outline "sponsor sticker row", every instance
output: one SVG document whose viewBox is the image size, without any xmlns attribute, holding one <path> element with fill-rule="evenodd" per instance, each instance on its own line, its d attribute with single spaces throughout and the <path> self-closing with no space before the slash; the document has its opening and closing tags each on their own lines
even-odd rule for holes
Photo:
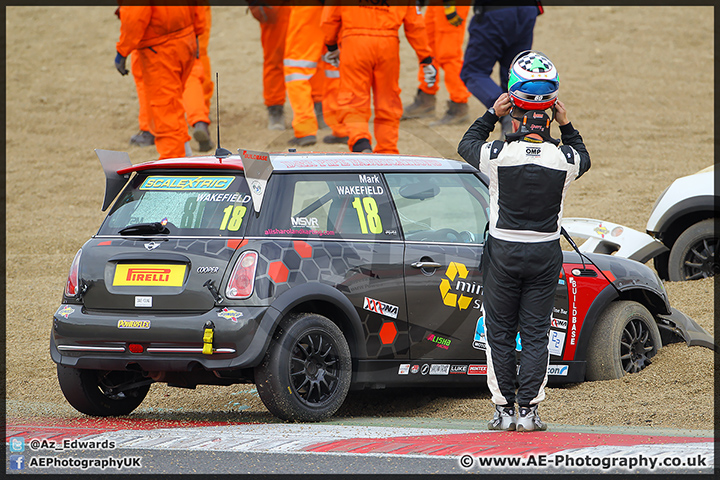
<svg viewBox="0 0 720 480">
<path fill-rule="evenodd" d="M 407 364 L 400 364 L 398 370 L 398 375 L 406 375 L 419 373 L 422 375 L 446 375 L 453 374 L 476 375 L 487 375 L 487 365 L 462 365 L 440 364 Z M 547 373 L 553 376 L 568 376 L 569 365 L 549 365 Z"/>
</svg>

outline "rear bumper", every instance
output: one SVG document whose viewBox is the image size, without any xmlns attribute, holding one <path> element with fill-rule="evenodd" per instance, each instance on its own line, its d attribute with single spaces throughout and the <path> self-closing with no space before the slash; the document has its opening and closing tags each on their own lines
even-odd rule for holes
<svg viewBox="0 0 720 480">
<path fill-rule="evenodd" d="M 143 328 L 121 328 L 118 323 L 141 319 L 135 316 L 103 313 L 86 313 L 78 306 L 74 312 L 54 315 L 50 346 L 51 358 L 58 364 L 76 368 L 111 370 L 139 369 L 145 371 L 189 371 L 201 368 L 209 370 L 223 370 L 255 367 L 262 361 L 268 336 L 267 330 L 275 323 L 275 310 L 267 307 L 239 307 L 215 308 L 210 311 L 193 315 L 142 315 Z M 213 343 L 213 354 L 203 354 L 203 332 L 207 321 L 214 325 Z M 143 353 L 133 353 L 128 349 L 129 344 L 142 345 Z"/>
</svg>

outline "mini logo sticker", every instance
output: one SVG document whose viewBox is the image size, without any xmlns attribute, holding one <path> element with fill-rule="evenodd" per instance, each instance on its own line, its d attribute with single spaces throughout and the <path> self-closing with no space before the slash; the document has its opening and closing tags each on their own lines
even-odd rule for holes
<svg viewBox="0 0 720 480">
<path fill-rule="evenodd" d="M 145 250 L 151 251 L 157 248 L 161 245 L 161 243 L 153 241 L 150 242 L 143 245 L 147 249 Z"/>
<path fill-rule="evenodd" d="M 410 370 L 410 364 L 401 364 L 400 366 L 399 364 L 398 374 L 401 375 L 408 375 Z"/>
<path fill-rule="evenodd" d="M 65 305 L 65 306 L 59 309 L 57 313 L 59 315 L 67 319 L 71 313 L 72 314 L 75 310 L 75 309 L 67 305 Z"/>
<path fill-rule="evenodd" d="M 487 375 L 487 366 L 485 365 L 469 365 L 468 368 L 468 375 Z"/>
<path fill-rule="evenodd" d="M 416 374 L 419 372 L 420 368 L 420 366 L 416 364 L 414 364 L 413 366 L 412 364 L 410 371 L 412 374 Z"/>
<path fill-rule="evenodd" d="M 374 312 L 391 318 L 396 319 L 398 314 L 398 307 L 396 306 L 366 297 L 364 298 L 363 309 Z"/>
<path fill-rule="evenodd" d="M 450 374 L 467 374 L 468 372 L 468 366 L 466 365 L 452 365 L 450 369 Z"/>
<path fill-rule="evenodd" d="M 237 324 L 238 319 L 244 315 L 240 312 L 225 307 L 217 313 L 218 317 L 228 319 Z"/>
<path fill-rule="evenodd" d="M 421 374 L 423 375 L 427 375 L 430 370 L 430 366 L 427 364 L 423 364 L 421 368 Z"/>
<path fill-rule="evenodd" d="M 122 329 L 151 329 L 151 322 L 148 320 L 118 320 L 117 328 Z"/>
<path fill-rule="evenodd" d="M 450 366 L 449 364 L 433 364 L 430 368 L 429 374 L 432 375 L 447 375 L 449 374 Z"/>
</svg>

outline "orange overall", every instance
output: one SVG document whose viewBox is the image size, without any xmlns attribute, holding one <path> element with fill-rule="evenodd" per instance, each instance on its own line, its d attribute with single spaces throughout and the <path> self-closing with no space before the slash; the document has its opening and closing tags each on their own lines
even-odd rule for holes
<svg viewBox="0 0 720 480">
<path fill-rule="evenodd" d="M 320 71 L 325 63 L 320 61 L 323 51 L 323 32 L 320 24 L 323 8 L 318 1 L 318 6 L 292 6 L 288 24 L 283 63 L 285 87 L 293 112 L 293 119 L 292 124 L 295 137 L 299 138 L 317 134 L 318 124 L 313 103 L 322 101 L 322 93 L 324 72 Z"/>
<path fill-rule="evenodd" d="M 465 20 L 461 25 L 455 26 L 449 23 L 445 15 L 443 6 L 431 5 L 426 8 L 424 18 L 430 47 L 433 53 L 433 63 L 438 69 L 443 68 L 445 79 L 445 85 L 448 91 L 450 100 L 456 103 L 467 103 L 469 98 L 470 94 L 464 83 L 460 78 L 460 73 L 463 63 L 463 43 L 466 24 L 470 7 L 469 5 L 458 5 L 456 9 L 459 16 Z M 422 68 L 420 67 L 418 77 L 420 90 L 432 95 L 436 94 L 439 88 L 439 80 L 430 88 L 425 81 Z"/>
<path fill-rule="evenodd" d="M 205 28 L 205 12 L 201 7 L 187 6 L 120 6 L 121 27 L 120 38 L 116 45 L 116 49 L 119 54 L 126 57 L 132 52 L 138 57 L 145 93 L 145 104 L 150 114 L 150 130 L 155 138 L 155 145 L 161 159 L 185 156 L 185 143 L 191 139 L 188 134 L 182 97 L 185 84 L 195 63 L 197 52 L 197 36 L 203 33 Z"/>
<path fill-rule="evenodd" d="M 348 136 L 348 131 L 344 124 L 340 121 L 338 100 L 338 96 L 340 84 L 340 73 L 339 68 L 323 61 L 321 63 L 325 75 L 322 102 L 324 120 L 332 132 L 333 136 L 338 137 L 343 137 Z M 327 52 L 327 48 L 323 47 L 323 54 Z"/>
<path fill-rule="evenodd" d="M 210 124 L 209 111 L 214 87 L 214 83 L 211 78 L 210 61 L 207 53 L 211 24 L 211 11 L 209 6 L 205 6 L 206 20 L 206 27 L 204 33 L 199 36 L 200 58 L 195 60 L 190 76 L 187 81 L 183 93 L 183 101 L 189 125 L 202 121 Z M 140 131 L 150 131 L 150 119 L 139 58 L 139 54 L 131 54 L 131 71 L 135 81 L 139 104 L 138 122 Z"/>
<path fill-rule="evenodd" d="M 263 50 L 263 91 L 265 106 L 284 105 L 286 96 L 283 65 L 287 29 L 290 16 L 290 6 L 266 6 L 262 8 L 271 10 L 266 17 L 266 21 L 260 21 L 261 37 L 261 42 Z"/>
<path fill-rule="evenodd" d="M 403 24 L 406 37 L 415 51 L 419 61 L 428 60 L 431 54 L 422 17 L 413 6 L 351 6 L 326 6 L 322 24 L 325 35 L 325 43 L 329 45 L 338 44 L 341 26 L 342 30 L 342 47 L 340 55 L 340 87 L 338 98 L 340 121 L 347 126 L 350 149 L 360 138 L 371 139 L 368 124 L 371 114 L 370 100 L 372 92 L 375 115 L 374 131 L 377 144 L 374 153 L 399 153 L 397 146 L 399 131 L 399 123 L 403 110 L 398 82 L 400 68 L 398 28 Z"/>
<path fill-rule="evenodd" d="M 187 81 L 183 94 L 183 102 L 187 116 L 187 121 L 190 125 L 194 125 L 199 122 L 211 123 L 209 118 L 210 102 L 212 97 L 214 86 L 209 58 L 207 54 L 211 25 L 211 15 L 210 6 L 203 6 L 206 22 L 204 32 L 198 37 L 199 49 L 199 59 L 196 59 L 192 69 L 191 74 Z"/>
</svg>

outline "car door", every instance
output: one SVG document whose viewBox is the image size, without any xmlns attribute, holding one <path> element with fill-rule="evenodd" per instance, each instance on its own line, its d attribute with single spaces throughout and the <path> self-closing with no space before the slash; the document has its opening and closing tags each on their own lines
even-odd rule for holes
<svg viewBox="0 0 720 480">
<path fill-rule="evenodd" d="M 480 264 L 488 215 L 488 190 L 477 175 L 471 173 L 448 172 L 438 173 L 386 174 L 386 180 L 396 207 L 405 242 L 404 270 L 410 342 L 411 359 L 484 359 L 484 346 L 476 338 L 478 323 L 482 316 L 482 281 Z M 444 370 L 430 373 L 447 374 Z"/>
</svg>

